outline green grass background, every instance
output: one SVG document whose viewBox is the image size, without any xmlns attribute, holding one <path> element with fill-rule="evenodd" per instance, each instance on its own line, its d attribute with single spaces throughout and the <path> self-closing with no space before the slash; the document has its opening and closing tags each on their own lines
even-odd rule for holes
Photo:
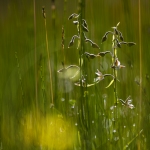
<svg viewBox="0 0 150 150">
<path fill-rule="evenodd" d="M 123 45 L 121 49 L 118 49 L 118 57 L 121 63 L 127 67 L 118 71 L 118 77 L 120 81 L 117 83 L 118 87 L 118 96 L 124 100 L 130 95 L 136 108 L 132 110 L 124 108 L 119 102 L 116 112 L 112 106 L 114 105 L 113 94 L 113 86 L 106 88 L 110 81 L 109 77 L 93 87 L 87 88 L 88 94 L 84 99 L 80 94 L 80 87 L 75 87 L 74 82 L 67 79 L 60 79 L 57 70 L 61 68 L 61 62 L 65 59 L 65 65 L 67 66 L 72 64 L 79 65 L 79 50 L 77 50 L 77 43 L 69 49 L 67 47 L 72 36 L 77 33 L 76 28 L 68 18 L 72 13 L 78 13 L 79 5 L 77 0 L 57 1 L 53 2 L 49 0 L 35 1 L 35 13 L 34 10 L 34 1 L 12 0 L 0 1 L 0 4 L 0 77 L 0 147 L 4 149 L 78 149 L 81 147 L 87 149 L 123 149 L 129 143 L 128 149 L 139 149 L 144 150 L 149 149 L 150 133 L 149 129 L 150 119 L 150 97 L 149 93 L 150 81 L 149 77 L 150 73 L 149 63 L 150 49 L 149 39 L 150 37 L 150 21 L 149 17 L 150 11 L 150 2 L 146 0 L 141 1 L 139 6 L 139 1 L 129 0 L 124 1 L 114 0 L 101 1 L 97 0 L 92 1 L 85 0 L 85 18 L 88 24 L 89 33 L 85 35 L 100 46 L 100 50 L 92 49 L 90 45 L 85 44 L 85 51 L 96 54 L 101 51 L 111 50 L 112 43 L 110 36 L 106 42 L 101 45 L 101 39 L 104 34 L 119 22 L 121 23 L 118 28 L 123 34 L 125 41 L 133 41 L 137 45 L 130 48 Z M 87 67 L 88 82 L 92 82 L 97 68 L 104 73 L 112 73 L 110 56 L 96 59 L 89 61 L 85 60 Z M 52 132 L 49 128 L 49 123 L 61 119 L 60 126 L 54 126 L 57 128 L 53 129 L 57 131 L 64 126 L 64 133 L 75 133 L 70 136 L 72 140 L 69 145 L 61 146 L 60 142 L 67 143 L 70 134 L 65 134 L 60 138 L 60 132 L 56 137 L 61 139 L 52 141 L 53 138 L 46 136 Z M 61 47 L 62 29 L 64 25 L 65 33 L 65 43 L 64 54 Z M 47 31 L 45 29 L 44 20 L 42 16 L 42 6 L 45 6 L 46 15 Z M 85 114 L 80 115 L 80 106 L 82 97 L 85 105 Z M 48 60 L 46 49 L 46 40 L 45 35 L 46 31 L 48 36 L 48 49 L 50 53 L 50 60 Z M 52 102 L 50 88 L 52 82 L 54 101 L 54 108 L 50 108 Z M 52 81 L 49 80 L 48 61 L 51 61 Z M 68 100 L 75 100 L 76 104 L 73 110 Z M 37 85 L 37 98 L 36 95 L 36 83 Z M 142 129 L 142 134 L 138 134 Z M 81 122 L 80 118 L 84 119 Z M 139 14 L 139 7 L 141 13 Z M 43 130 L 47 130 L 47 133 Z M 57 135 L 55 131 L 54 135 Z"/>
</svg>

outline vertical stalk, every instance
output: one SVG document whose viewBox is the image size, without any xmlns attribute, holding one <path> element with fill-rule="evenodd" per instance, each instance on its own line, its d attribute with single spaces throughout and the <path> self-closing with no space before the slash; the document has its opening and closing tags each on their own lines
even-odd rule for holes
<svg viewBox="0 0 150 150">
<path fill-rule="evenodd" d="M 49 50 L 48 43 L 47 29 L 46 19 L 46 16 L 45 11 L 43 7 L 43 14 L 44 12 L 43 16 L 45 16 L 44 18 L 44 22 L 46 35 L 46 48 L 48 59 L 48 65 L 49 71 L 50 85 L 50 90 L 51 96 L 51 100 L 52 106 L 54 104 L 53 101 L 53 94 L 52 81 L 52 75 L 51 71 L 52 73 L 51 68 L 51 63 Z"/>
<path fill-rule="evenodd" d="M 35 0 L 33 0 L 34 10 L 34 59 L 35 63 L 34 61 L 35 67 L 35 94 L 36 108 L 36 113 L 38 113 L 38 100 L 37 87 L 37 59 L 36 52 L 37 54 L 36 49 L 36 11 L 35 4 Z"/>
<path fill-rule="evenodd" d="M 63 14 L 64 12 L 63 19 L 62 34 L 62 48 L 63 62 L 63 67 L 65 67 L 66 62 L 65 58 L 66 60 L 65 55 L 65 34 L 66 20 L 66 10 L 67 0 L 64 0 L 64 3 Z M 65 81 L 66 83 L 66 78 L 63 78 L 63 90 L 64 88 L 63 96 L 65 99 L 65 104 L 63 108 L 63 112 L 64 111 L 66 115 L 65 114 L 66 119 L 68 115 L 68 107 L 69 109 L 68 105 L 69 95 L 65 92 L 66 90 L 66 86 Z"/>
<path fill-rule="evenodd" d="M 139 7 L 139 55 L 140 59 L 139 57 L 140 63 L 140 82 L 141 80 L 142 78 L 142 54 L 141 39 L 141 0 L 138 1 Z M 141 82 L 140 83 L 140 92 L 139 107 L 139 113 L 140 111 L 139 120 L 138 122 L 140 123 L 138 125 L 140 131 L 141 123 L 141 113 L 142 109 L 141 105 L 142 101 L 142 82 Z M 140 148 L 141 146 L 140 147 L 140 142 L 138 142 L 138 150 L 142 149 Z"/>
<path fill-rule="evenodd" d="M 117 71 L 114 66 L 113 70 L 114 80 L 114 103 L 117 104 Z M 117 57 L 117 50 L 116 46 L 117 48 L 116 43 L 116 39 L 115 41 L 116 37 L 115 32 L 114 30 L 113 39 L 112 37 L 113 45 L 112 43 L 113 52 L 113 56 L 112 63 L 114 64 Z"/>
<path fill-rule="evenodd" d="M 80 95 L 79 110 L 80 115 L 79 118 L 80 125 L 82 129 L 83 130 L 80 130 L 80 138 L 82 134 L 81 131 L 85 131 L 84 130 L 84 113 L 85 115 L 84 110 L 84 101 L 83 97 L 84 91 L 82 85 L 82 75 L 84 74 L 83 67 L 84 62 L 84 58 L 82 58 L 82 55 L 84 50 L 83 41 L 82 26 L 81 21 L 82 23 L 83 13 L 82 0 L 79 0 L 79 10 L 78 14 L 80 14 L 79 19 L 79 32 L 80 40 L 79 38 L 80 42 L 79 40 L 80 45 L 79 52 L 79 58 L 80 62 L 79 60 L 80 72 L 80 86 L 81 84 L 80 89 Z M 82 140 L 81 145 L 82 149 L 84 146 L 84 140 Z"/>
<path fill-rule="evenodd" d="M 53 85 L 55 89 L 54 92 L 54 96 L 56 100 L 57 98 L 57 84 L 58 86 L 57 81 L 57 58 L 56 43 L 56 9 L 55 0 L 51 0 L 52 4 L 51 8 L 52 10 L 52 22 L 53 36 L 54 43 L 53 43 L 54 57 L 54 65 L 55 63 L 54 68 L 55 72 L 54 70 L 54 75 L 55 79 L 54 77 L 54 83 L 56 84 Z"/>
<path fill-rule="evenodd" d="M 86 87 L 83 87 L 81 86 L 81 93 L 80 101 L 81 117 L 80 119 L 82 127 L 82 132 L 81 134 L 83 135 L 82 140 L 82 144 L 81 146 L 83 150 L 86 149 L 91 149 L 90 146 L 91 145 L 87 145 L 87 141 L 91 140 L 89 139 L 90 137 L 89 132 L 90 134 L 89 125 L 89 120 L 88 103 L 87 96 L 88 95 L 84 96 L 84 91 L 87 91 L 87 82 L 85 82 L 86 86 L 85 84 Z M 82 79 L 82 75 L 87 75 L 87 65 L 85 61 L 85 59 L 86 58 L 82 57 L 85 52 L 84 43 L 84 37 L 82 27 L 82 20 L 85 16 L 85 0 L 79 0 L 79 13 L 80 15 L 79 20 L 80 18 L 79 22 L 80 22 L 79 26 L 80 42 L 80 49 L 79 53 L 80 59 L 80 69 L 81 67 L 80 75 L 80 79 Z M 82 86 L 82 80 L 80 80 L 80 86 L 81 84 Z"/>
<path fill-rule="evenodd" d="M 117 71 L 115 67 L 113 68 L 114 82 L 114 104 L 117 105 Z M 117 45 L 116 40 L 117 36 L 116 38 L 117 34 L 116 36 L 115 31 L 114 29 L 113 38 L 113 65 L 116 65 L 114 63 L 116 62 L 117 56 Z M 117 118 L 117 107 L 114 111 L 114 117 L 116 121 Z M 114 120 L 114 125 L 113 127 L 114 129 L 116 124 Z"/>
<path fill-rule="evenodd" d="M 140 81 L 142 79 L 142 54 L 141 41 L 141 9 L 140 0 L 139 1 L 139 49 L 140 63 Z M 140 106 L 141 106 L 142 94 L 142 86 L 139 87 L 141 87 L 140 90 Z M 141 111 L 141 107 L 140 108 Z M 141 83 L 142 82 L 140 82 L 140 83 Z"/>
<path fill-rule="evenodd" d="M 80 42 L 79 56 L 80 62 L 79 60 L 80 64 L 79 63 L 80 67 L 80 80 L 81 78 L 80 83 L 80 97 L 79 110 L 80 112 L 79 121 L 81 128 L 80 132 L 81 146 L 82 149 L 85 150 L 86 147 L 85 144 L 86 141 L 85 140 L 86 135 L 85 122 L 85 101 L 83 96 L 84 94 L 84 87 L 82 85 L 82 77 L 83 79 L 82 75 L 85 75 L 84 65 L 85 61 L 84 63 L 84 58 L 82 56 L 84 53 L 84 46 L 83 37 L 82 24 L 82 20 L 84 16 L 84 0 L 80 0 L 78 1 L 79 3 L 79 10 L 78 14 L 80 14 L 79 19 L 79 33 L 80 39 L 79 43 Z"/>
<path fill-rule="evenodd" d="M 63 17 L 63 21 L 62 32 L 62 44 L 61 42 L 62 46 L 62 50 L 63 60 L 64 65 L 65 63 L 65 55 L 64 51 L 65 45 L 65 30 L 66 20 L 65 22 L 66 18 L 66 6 L 67 0 L 64 0 L 64 8 L 63 13 L 64 13 Z"/>
</svg>

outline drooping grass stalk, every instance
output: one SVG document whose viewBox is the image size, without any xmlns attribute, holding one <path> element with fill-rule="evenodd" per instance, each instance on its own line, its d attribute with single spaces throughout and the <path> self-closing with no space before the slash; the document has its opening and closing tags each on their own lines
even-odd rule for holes
<svg viewBox="0 0 150 150">
<path fill-rule="evenodd" d="M 36 48 L 36 13 L 35 0 L 33 0 L 34 10 L 34 57 L 35 71 L 35 95 L 36 107 L 36 111 L 38 111 L 38 95 L 37 92 L 38 94 L 37 87 L 37 57 L 36 53 L 37 55 Z"/>
<path fill-rule="evenodd" d="M 43 14 L 45 29 L 46 43 L 46 48 L 48 59 L 48 64 L 49 72 L 50 86 L 51 102 L 52 106 L 54 104 L 53 99 L 53 94 L 52 81 L 52 77 L 51 64 L 50 56 L 48 44 L 48 39 L 47 30 L 46 17 L 45 9 L 43 6 L 42 10 L 43 8 Z"/>
</svg>

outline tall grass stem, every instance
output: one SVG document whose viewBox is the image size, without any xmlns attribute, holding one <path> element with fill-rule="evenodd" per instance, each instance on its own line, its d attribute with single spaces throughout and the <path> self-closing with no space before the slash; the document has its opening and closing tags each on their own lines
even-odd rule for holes
<svg viewBox="0 0 150 150">
<path fill-rule="evenodd" d="M 37 92 L 38 94 L 37 87 L 37 57 L 36 53 L 37 55 L 36 44 L 36 11 L 35 0 L 33 0 L 34 10 L 34 57 L 35 71 L 35 95 L 36 107 L 36 111 L 38 111 L 38 95 Z"/>
<path fill-rule="evenodd" d="M 142 102 L 142 81 L 141 83 L 142 77 L 142 52 L 141 37 L 141 0 L 138 1 L 139 9 L 139 53 L 140 67 L 140 92 L 139 107 L 139 111 L 140 113 L 139 118 L 139 122 L 138 120 L 139 124 L 139 126 L 138 124 L 140 130 L 141 125 L 141 116 L 142 106 L 141 108 Z M 138 142 L 138 150 L 142 149 L 140 148 L 141 146 L 140 147 L 140 142 Z"/>
<path fill-rule="evenodd" d="M 46 18 L 44 18 L 45 29 L 46 43 L 46 48 L 48 59 L 49 75 L 50 81 L 50 87 L 51 99 L 51 103 L 54 104 L 53 99 L 53 94 L 52 81 L 52 77 L 51 64 L 50 56 L 48 44 L 48 40 L 47 29 Z"/>
</svg>

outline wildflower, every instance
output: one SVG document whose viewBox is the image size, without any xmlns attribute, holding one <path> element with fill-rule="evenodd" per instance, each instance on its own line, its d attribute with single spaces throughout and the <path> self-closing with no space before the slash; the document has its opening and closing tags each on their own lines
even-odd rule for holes
<svg viewBox="0 0 150 150">
<path fill-rule="evenodd" d="M 116 59 L 113 66 L 112 67 L 112 68 L 119 69 L 126 67 L 122 65 L 121 65 L 119 60 L 118 59 L 117 57 Z"/>
<path fill-rule="evenodd" d="M 94 73 L 98 76 L 94 79 L 94 82 L 98 82 L 102 80 L 107 76 L 112 76 L 114 79 L 114 76 L 110 74 L 105 74 L 103 75 L 97 68 L 97 72 Z"/>
<path fill-rule="evenodd" d="M 131 109 L 135 108 L 133 104 L 131 104 L 132 100 L 130 95 L 124 102 L 122 99 L 117 99 L 119 100 L 121 100 L 119 101 L 123 104 L 122 105 L 126 106 Z"/>
</svg>

